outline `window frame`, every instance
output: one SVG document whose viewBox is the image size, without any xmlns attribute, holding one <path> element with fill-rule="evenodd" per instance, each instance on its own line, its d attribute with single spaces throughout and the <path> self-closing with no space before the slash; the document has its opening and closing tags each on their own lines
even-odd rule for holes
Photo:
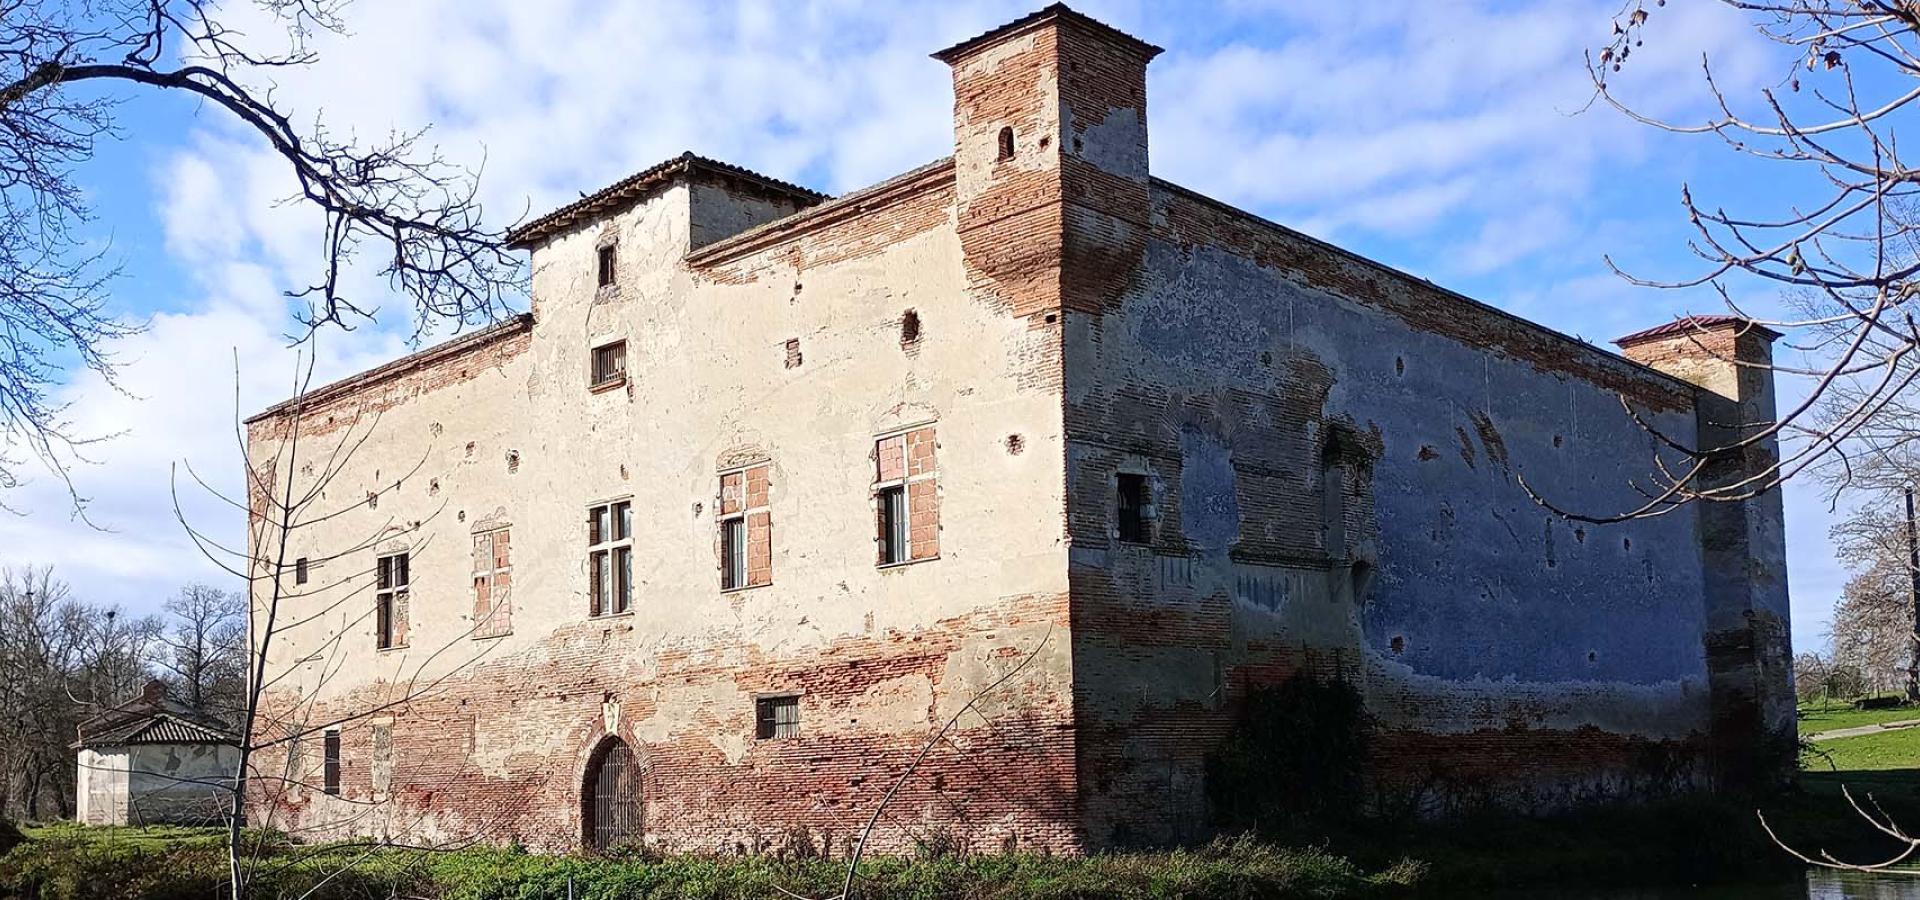
<svg viewBox="0 0 1920 900">
<path fill-rule="evenodd" d="M 618 272 L 618 264 L 617 243 L 607 243 L 597 247 L 595 256 L 596 288 L 601 289 L 617 286 Z"/>
<path fill-rule="evenodd" d="M 376 559 L 376 617 L 375 628 L 376 649 L 384 651 L 405 647 L 399 639 L 397 620 L 400 601 L 410 598 L 410 553 L 406 551 L 380 555 Z M 399 578 L 393 577 L 397 568 Z"/>
<path fill-rule="evenodd" d="M 618 387 L 627 381 L 627 341 L 623 338 L 601 342 L 590 349 L 589 360 L 588 385 L 591 391 L 601 391 Z M 617 368 L 603 365 L 603 358 L 614 358 L 617 362 Z"/>
<path fill-rule="evenodd" d="M 1121 543 L 1140 546 L 1148 546 L 1154 543 L 1154 517 L 1148 514 L 1152 507 L 1152 489 L 1150 476 L 1145 472 L 1115 472 L 1115 538 Z"/>
<path fill-rule="evenodd" d="M 323 732 L 322 788 L 323 793 L 334 796 L 341 795 L 342 745 L 340 729 L 328 729 Z"/>
<path fill-rule="evenodd" d="M 632 570 L 632 497 L 624 497 L 591 504 L 587 512 L 588 534 L 587 557 L 590 617 L 599 618 L 631 614 L 633 595 Z M 602 601 L 604 580 L 600 560 L 607 558 L 607 576 L 614 580 L 613 590 L 607 593 L 606 599 L 616 608 L 609 609 Z M 604 510 L 607 514 L 607 530 L 617 537 L 601 533 L 600 514 Z"/>
<path fill-rule="evenodd" d="M 910 514 L 908 507 L 908 493 L 904 479 L 883 484 L 875 490 L 877 514 L 882 531 L 880 542 L 879 565 L 883 567 L 906 564 L 912 561 L 911 551 Z"/>
<path fill-rule="evenodd" d="M 756 694 L 755 701 L 755 741 L 785 740 L 801 737 L 802 722 L 800 702 L 802 694 L 797 693 Z M 791 716 L 783 721 L 780 714 L 785 710 L 791 710 Z"/>
<path fill-rule="evenodd" d="M 936 492 L 939 476 L 937 457 L 928 470 L 915 474 L 913 470 L 913 434 L 926 431 L 928 440 L 937 444 L 938 427 L 936 422 L 924 422 L 875 435 L 874 444 L 874 467 L 871 494 L 876 532 L 876 568 L 887 569 L 940 559 L 937 534 L 933 542 L 934 551 L 924 556 L 916 555 L 913 537 L 914 487 L 921 483 L 932 483 Z M 884 444 L 899 439 L 902 453 L 898 478 L 882 479 Z M 898 513 L 887 535 L 879 534 L 880 526 L 889 513 L 886 506 L 889 496 L 897 490 L 899 496 Z M 898 548 L 897 558 L 887 552 L 894 545 Z M 936 495 L 933 501 L 937 515 L 939 501 Z"/>
<path fill-rule="evenodd" d="M 747 587 L 747 531 L 746 514 L 744 510 L 723 516 L 719 519 L 721 558 L 721 590 L 732 591 Z"/>
<path fill-rule="evenodd" d="M 503 637 L 512 633 L 511 608 L 504 628 L 499 621 L 503 595 L 499 586 L 500 576 L 505 575 L 511 585 L 513 569 L 511 558 L 511 525 L 498 525 L 472 534 L 477 555 L 478 545 L 484 541 L 486 569 L 475 568 L 470 574 L 477 592 L 479 582 L 485 580 L 488 600 L 488 610 L 484 621 L 477 620 L 473 623 L 472 636 L 475 641 Z M 500 538 L 505 535 L 508 555 L 506 565 L 500 565 L 498 553 Z M 510 587 L 507 593 L 510 598 Z"/>
</svg>

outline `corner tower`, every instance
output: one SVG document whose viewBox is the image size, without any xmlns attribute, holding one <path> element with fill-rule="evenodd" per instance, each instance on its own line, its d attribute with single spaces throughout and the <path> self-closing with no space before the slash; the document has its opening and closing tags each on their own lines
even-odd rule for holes
<svg viewBox="0 0 1920 900">
<path fill-rule="evenodd" d="M 1159 48 L 1057 4 L 934 54 L 953 68 L 957 225 L 973 285 L 1006 301 L 1017 316 L 1036 316 L 1065 309 L 1096 312 L 1114 301 L 1144 253 L 1149 189 L 1145 72 Z"/>
</svg>

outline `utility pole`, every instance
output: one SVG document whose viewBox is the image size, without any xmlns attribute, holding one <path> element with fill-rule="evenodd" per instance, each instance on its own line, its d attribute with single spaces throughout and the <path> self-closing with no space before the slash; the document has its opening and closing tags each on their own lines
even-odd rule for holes
<svg viewBox="0 0 1920 900">
<path fill-rule="evenodd" d="M 1914 489 L 1910 484 L 1905 490 L 1906 532 L 1909 554 L 1909 577 L 1912 602 L 1912 632 L 1910 637 L 1913 653 L 1908 672 L 1906 690 L 1908 702 L 1920 702 L 1920 540 L 1916 536 Z"/>
</svg>

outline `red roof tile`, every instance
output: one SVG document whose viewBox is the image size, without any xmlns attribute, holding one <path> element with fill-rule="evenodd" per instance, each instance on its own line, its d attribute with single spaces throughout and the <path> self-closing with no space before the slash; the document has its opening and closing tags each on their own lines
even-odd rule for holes
<svg viewBox="0 0 1920 900">
<path fill-rule="evenodd" d="M 1761 325 L 1749 319 L 1728 315 L 1688 315 L 1669 322 L 1615 339 L 1614 343 L 1622 348 L 1656 339 L 1687 333 L 1702 334 L 1728 327 L 1737 329 L 1743 333 L 1750 331 L 1771 340 L 1782 336 L 1779 332 Z"/>
</svg>

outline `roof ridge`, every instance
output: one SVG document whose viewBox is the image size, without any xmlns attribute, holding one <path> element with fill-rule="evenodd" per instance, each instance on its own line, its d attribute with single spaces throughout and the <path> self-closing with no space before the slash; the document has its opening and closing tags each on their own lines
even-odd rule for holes
<svg viewBox="0 0 1920 900">
<path fill-rule="evenodd" d="M 961 41 L 947 48 L 931 54 L 934 59 L 950 63 L 974 49 L 993 40 L 1010 35 L 1053 19 L 1063 19 L 1090 27 L 1096 32 L 1125 45 L 1130 45 L 1150 57 L 1159 54 L 1163 48 L 1134 36 L 1115 27 L 1072 9 L 1063 2 L 1055 2 L 1031 13 Z"/>
<path fill-rule="evenodd" d="M 1761 324 L 1754 319 L 1728 314 L 1686 314 L 1672 320 L 1614 339 L 1613 344 L 1624 347 L 1656 338 L 1686 333 L 1703 334 L 1710 330 L 1724 326 L 1734 326 L 1739 328 L 1741 334 L 1754 333 L 1771 340 L 1782 336 L 1781 332 Z"/>
<path fill-rule="evenodd" d="M 609 185 L 509 230 L 506 243 L 513 248 L 528 246 L 571 224 L 578 218 L 612 205 L 633 202 L 675 178 L 702 170 L 729 177 L 746 180 L 811 205 L 829 198 L 827 194 L 687 150 L 618 180 Z"/>
</svg>

